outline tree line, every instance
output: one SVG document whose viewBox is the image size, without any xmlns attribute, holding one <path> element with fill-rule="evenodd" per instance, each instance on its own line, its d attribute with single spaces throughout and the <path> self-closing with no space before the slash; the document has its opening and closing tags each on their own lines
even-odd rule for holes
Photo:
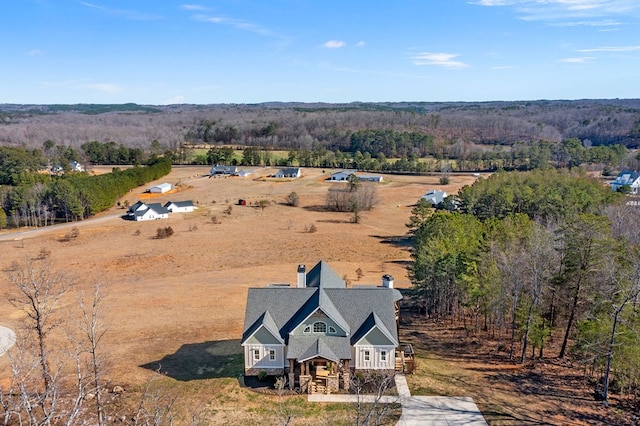
<svg viewBox="0 0 640 426">
<path fill-rule="evenodd" d="M 38 227 L 50 225 L 59 220 L 68 221 L 80 220 L 112 207 L 118 199 L 132 189 L 169 174 L 171 170 L 171 162 L 163 158 L 152 159 L 146 166 L 138 166 L 124 170 L 114 168 L 111 173 L 99 175 L 90 175 L 86 173 L 75 173 L 55 176 L 32 173 L 27 175 L 31 180 L 25 178 L 17 185 L 0 187 L 0 229 L 10 223 L 17 227 L 25 225 Z"/>
<path fill-rule="evenodd" d="M 640 236 L 636 225 L 640 217 L 640 210 L 620 203 L 620 196 L 584 174 L 550 171 L 525 173 L 501 172 L 463 188 L 459 194 L 459 212 L 433 211 L 423 202 L 415 206 L 409 226 L 414 234 L 414 250 L 410 273 L 415 297 L 428 316 L 444 321 L 459 322 L 471 333 L 485 334 L 497 340 L 498 350 L 506 351 L 511 359 L 518 362 L 547 356 L 551 346 L 558 351 L 550 355 L 561 358 L 570 355 L 580 362 L 593 380 L 598 396 L 606 402 L 614 379 L 616 391 L 638 396 L 640 392 L 640 342 L 637 338 L 640 327 Z"/>
<path fill-rule="evenodd" d="M 388 130 L 369 130 L 352 135 L 351 151 L 329 150 L 316 143 L 311 149 L 290 149 L 285 156 L 276 156 L 271 146 L 238 146 L 218 145 L 211 146 L 206 153 L 193 154 L 188 147 L 182 146 L 177 153 L 169 152 L 164 153 L 175 163 L 203 165 L 226 164 L 253 166 L 295 166 L 351 169 L 365 171 L 414 173 L 449 172 L 467 172 L 507 170 L 528 170 L 585 166 L 602 171 L 607 176 L 622 168 L 638 168 L 639 157 L 632 155 L 623 145 L 597 146 L 585 146 L 579 140 L 573 139 L 553 144 L 541 141 L 536 145 L 518 145 L 509 150 L 477 150 L 472 147 L 457 144 L 446 146 L 424 142 L 428 139 L 424 135 Z"/>
</svg>

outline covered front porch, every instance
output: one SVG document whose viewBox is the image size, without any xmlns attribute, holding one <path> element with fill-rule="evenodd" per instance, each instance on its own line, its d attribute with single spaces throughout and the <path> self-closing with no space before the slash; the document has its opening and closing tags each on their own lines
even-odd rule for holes
<svg viewBox="0 0 640 426">
<path fill-rule="evenodd" d="M 296 362 L 296 359 L 289 359 L 289 383 L 292 390 L 298 383 L 301 393 L 319 393 L 330 394 L 341 389 L 348 390 L 350 381 L 349 360 L 332 360 L 321 357 L 314 357 L 314 358 Z"/>
</svg>

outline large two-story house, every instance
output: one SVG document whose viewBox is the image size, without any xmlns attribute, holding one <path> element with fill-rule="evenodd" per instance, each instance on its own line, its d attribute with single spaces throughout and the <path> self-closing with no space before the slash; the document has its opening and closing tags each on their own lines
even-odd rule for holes
<svg viewBox="0 0 640 426">
<path fill-rule="evenodd" d="M 395 350 L 399 346 L 398 335 L 398 312 L 397 303 L 402 297 L 398 290 L 393 288 L 393 278 L 388 275 L 383 276 L 381 286 L 348 286 L 327 263 L 321 261 L 308 272 L 303 264 L 298 266 L 296 285 L 274 284 L 265 287 L 249 289 L 241 344 L 244 350 L 245 366 L 245 375 L 287 375 L 291 389 L 298 383 L 302 392 L 312 391 L 318 382 L 329 390 L 348 389 L 351 374 L 355 370 L 395 370 Z"/>
</svg>

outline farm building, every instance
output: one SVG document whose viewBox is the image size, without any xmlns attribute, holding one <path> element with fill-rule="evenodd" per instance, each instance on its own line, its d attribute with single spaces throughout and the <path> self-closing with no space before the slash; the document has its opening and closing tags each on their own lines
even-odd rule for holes
<svg viewBox="0 0 640 426">
<path fill-rule="evenodd" d="M 131 219 L 137 221 L 151 220 L 162 219 L 168 218 L 169 212 L 166 208 L 159 203 L 155 203 L 147 204 L 141 201 L 138 201 L 128 209 L 127 216 Z"/>
<path fill-rule="evenodd" d="M 249 289 L 241 344 L 244 349 L 245 375 L 258 375 L 262 372 L 272 375 L 287 374 L 290 386 L 299 384 L 301 392 L 313 393 L 322 389 L 329 390 L 348 389 L 351 376 L 359 370 L 395 371 L 396 367 L 396 350 L 399 346 L 398 335 L 398 302 L 403 296 L 393 288 L 393 277 L 384 275 L 380 286 L 360 286 L 347 288 L 345 281 L 322 260 L 307 273 L 305 265 L 299 265 L 297 271 L 297 285 L 293 287 L 281 284 Z"/>
<path fill-rule="evenodd" d="M 383 177 L 380 175 L 361 175 L 363 176 L 358 176 L 358 177 L 360 181 L 375 182 L 381 182 L 383 181 Z"/>
<path fill-rule="evenodd" d="M 148 192 L 153 193 L 165 193 L 170 191 L 174 188 L 171 184 L 167 183 L 163 183 L 153 186 L 148 189 Z"/>
<path fill-rule="evenodd" d="M 171 202 L 173 201 L 167 202 L 163 207 L 168 210 L 170 213 L 174 213 L 193 212 L 195 208 L 194 203 L 190 200 L 185 201 L 181 201 Z"/>
<path fill-rule="evenodd" d="M 332 182 L 341 181 L 348 181 L 350 176 L 355 175 L 357 176 L 360 181 L 378 182 L 382 182 L 383 178 L 381 175 L 356 175 L 356 173 L 354 170 L 344 170 L 337 172 L 333 173 L 327 180 Z"/>
<path fill-rule="evenodd" d="M 342 170 L 332 174 L 327 180 L 332 181 L 346 181 L 348 180 L 350 176 L 355 174 L 355 170 Z"/>
<path fill-rule="evenodd" d="M 289 168 L 284 168 L 279 170 L 276 174 L 276 178 L 297 178 L 301 177 L 301 168 L 297 167 L 291 167 Z"/>
</svg>

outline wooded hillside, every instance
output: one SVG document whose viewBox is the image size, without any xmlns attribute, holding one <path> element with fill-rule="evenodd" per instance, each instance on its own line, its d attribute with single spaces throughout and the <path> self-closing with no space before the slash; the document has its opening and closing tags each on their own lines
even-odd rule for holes
<svg viewBox="0 0 640 426">
<path fill-rule="evenodd" d="M 47 139 L 57 144 L 77 147 L 89 141 L 114 142 L 130 147 L 148 148 L 154 140 L 167 149 L 175 149 L 184 141 L 207 143 L 233 143 L 238 145 L 267 146 L 278 148 L 310 149 L 319 146 L 332 150 L 348 151 L 353 133 L 365 130 L 391 130 L 425 135 L 430 144 L 464 150 L 466 145 L 513 145 L 544 141 L 555 143 L 571 138 L 580 139 L 585 146 L 619 144 L 633 149 L 640 145 L 640 100 L 605 100 L 494 102 L 472 103 L 430 103 L 424 102 L 325 104 L 293 103 L 270 103 L 246 105 L 184 105 L 150 106 L 133 104 L 115 105 L 0 105 L 0 145 L 40 148 Z"/>
</svg>

